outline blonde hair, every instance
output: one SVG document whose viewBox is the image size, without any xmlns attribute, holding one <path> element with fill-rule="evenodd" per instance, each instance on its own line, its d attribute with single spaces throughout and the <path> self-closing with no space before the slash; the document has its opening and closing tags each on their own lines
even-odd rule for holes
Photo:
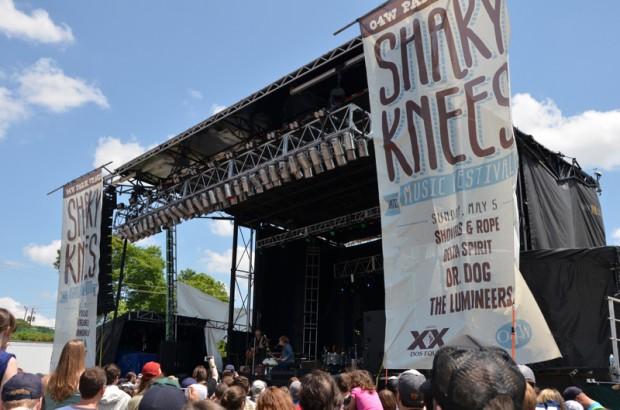
<svg viewBox="0 0 620 410">
<path fill-rule="evenodd" d="M 61 353 L 60 358 L 54 373 L 50 376 L 46 391 L 54 401 L 59 402 L 66 400 L 78 390 L 80 376 L 85 369 L 85 357 L 86 353 L 83 341 L 74 338 L 65 344 Z"/>
<path fill-rule="evenodd" d="M 549 388 L 545 388 L 538 394 L 537 401 L 539 403 L 544 403 L 550 401 L 554 401 L 560 404 L 561 410 L 565 410 L 566 408 L 564 400 L 562 396 L 558 390 Z"/>
<path fill-rule="evenodd" d="M 537 397 L 535 389 L 528 383 L 526 383 L 526 388 L 524 396 L 523 405 L 523 409 L 526 410 L 535 410 L 537 403 Z"/>
</svg>

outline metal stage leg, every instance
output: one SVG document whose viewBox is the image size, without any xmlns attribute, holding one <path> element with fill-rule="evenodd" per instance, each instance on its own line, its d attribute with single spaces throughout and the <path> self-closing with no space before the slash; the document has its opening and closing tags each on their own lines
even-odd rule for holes
<svg viewBox="0 0 620 410">
<path fill-rule="evenodd" d="M 318 322 L 319 291 L 320 271 L 320 247 L 309 245 L 306 250 L 306 258 L 304 306 L 303 341 L 303 355 L 309 360 L 316 360 L 317 356 Z"/>
<path fill-rule="evenodd" d="M 176 341 L 177 332 L 176 331 L 176 309 L 177 311 L 176 298 L 177 262 L 176 258 L 177 254 L 176 241 L 176 229 L 175 225 L 170 227 L 166 228 L 166 269 L 167 291 L 166 314 L 165 326 L 166 332 L 166 341 L 172 342 Z"/>
<path fill-rule="evenodd" d="M 228 332 L 227 354 L 229 363 L 233 360 L 234 348 L 232 341 L 234 331 L 250 332 L 252 328 L 252 300 L 254 276 L 254 266 L 255 232 L 253 229 L 240 227 L 235 220 L 233 235 L 229 303 Z M 246 338 L 246 347 L 249 343 L 249 334 Z M 236 301 L 240 301 L 240 306 L 236 306 Z M 245 283 L 245 287 L 241 285 Z"/>
</svg>

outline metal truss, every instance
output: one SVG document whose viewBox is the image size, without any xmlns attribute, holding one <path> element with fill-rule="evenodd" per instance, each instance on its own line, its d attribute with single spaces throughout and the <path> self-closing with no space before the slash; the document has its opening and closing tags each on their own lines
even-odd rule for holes
<svg viewBox="0 0 620 410">
<path fill-rule="evenodd" d="M 198 124 L 186 130 L 180 134 L 166 142 L 118 168 L 117 173 L 126 173 L 139 164 L 165 150 L 185 140 L 191 136 L 204 130 L 213 124 L 221 120 L 234 114 L 243 108 L 277 90 L 287 86 L 306 75 L 322 67 L 331 61 L 357 48 L 361 49 L 362 43 L 361 37 L 357 37 L 352 40 L 332 50 L 302 67 L 287 75 L 231 106 L 221 111 Z"/>
<path fill-rule="evenodd" d="M 371 256 L 348 260 L 334 264 L 334 279 L 340 279 L 347 278 L 369 274 L 383 271 L 383 258 L 381 254 Z"/>
<path fill-rule="evenodd" d="M 273 131 L 267 134 L 266 140 L 256 144 L 251 141 L 208 159 L 205 164 L 199 163 L 172 178 L 174 184 L 168 188 L 139 185 L 119 190 L 121 194 L 130 195 L 129 205 L 117 210 L 114 223 L 116 232 L 122 237 L 135 241 L 159 232 L 161 228 L 179 223 L 184 219 L 188 219 L 226 208 L 255 195 L 298 179 L 310 178 L 317 174 L 334 169 L 358 158 L 369 156 L 368 147 L 370 127 L 370 118 L 368 113 L 354 104 L 349 104 L 331 112 L 318 111 L 312 120 L 302 125 L 295 123 L 290 125 L 290 130 L 280 135 Z"/>
<path fill-rule="evenodd" d="M 299 239 L 316 236 L 322 233 L 328 232 L 335 229 L 342 228 L 357 224 L 366 221 L 380 218 L 380 211 L 379 207 L 374 207 L 365 210 L 356 212 L 324 221 L 304 227 L 290 230 L 285 232 L 267 237 L 257 241 L 256 248 L 268 248 Z"/>
</svg>

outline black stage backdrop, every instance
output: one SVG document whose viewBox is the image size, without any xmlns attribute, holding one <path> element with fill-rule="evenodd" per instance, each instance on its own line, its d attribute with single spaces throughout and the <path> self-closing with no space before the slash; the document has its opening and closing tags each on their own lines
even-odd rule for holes
<svg viewBox="0 0 620 410">
<path fill-rule="evenodd" d="M 620 264 L 620 247 L 601 247 L 589 249 L 539 250 L 521 253 L 521 270 L 544 315 L 563 356 L 563 358 L 539 364 L 537 368 L 606 368 L 611 350 L 608 304 L 605 296 L 612 296 L 618 291 L 617 274 Z"/>
<path fill-rule="evenodd" d="M 529 231 L 529 249 L 588 248 L 606 246 L 602 215 L 597 190 L 596 181 L 581 170 L 578 164 L 569 164 L 557 154 L 548 150 L 538 143 L 530 136 L 524 134 L 515 129 L 518 139 L 520 167 L 520 176 L 525 189 L 522 193 L 526 198 L 519 198 L 527 204 L 521 208 Z"/>
</svg>

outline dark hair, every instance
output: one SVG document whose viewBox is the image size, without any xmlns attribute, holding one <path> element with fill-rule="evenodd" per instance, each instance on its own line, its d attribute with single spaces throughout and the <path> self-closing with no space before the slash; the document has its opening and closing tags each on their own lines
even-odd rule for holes
<svg viewBox="0 0 620 410">
<path fill-rule="evenodd" d="M 350 392 L 351 388 L 351 378 L 349 373 L 341 373 L 341 374 L 334 376 L 335 382 L 340 392 L 343 394 Z"/>
<path fill-rule="evenodd" d="M 387 389 L 383 389 L 378 392 L 379 398 L 383 407 L 384 410 L 396 410 L 397 406 L 397 403 L 396 398 L 394 394 L 391 390 Z"/>
<path fill-rule="evenodd" d="M 106 377 L 106 384 L 109 385 L 113 385 L 117 381 L 120 376 L 121 372 L 119 368 L 116 364 L 108 364 L 104 366 L 104 369 Z"/>
<path fill-rule="evenodd" d="M 82 399 L 90 399 L 94 397 L 105 387 L 106 383 L 106 372 L 99 367 L 94 367 L 85 370 L 80 377 L 79 382 L 79 389 Z"/>
<path fill-rule="evenodd" d="M 248 377 L 243 376 L 238 376 L 234 378 L 232 386 L 238 386 L 244 389 L 246 396 L 249 392 L 250 385 Z"/>
<path fill-rule="evenodd" d="M 126 373 L 125 378 L 127 381 L 133 383 L 137 378 L 136 372 L 130 371 Z"/>
<path fill-rule="evenodd" d="M 226 391 L 229 387 L 229 385 L 223 382 L 217 385 L 215 389 L 214 394 L 216 398 L 221 399 Z"/>
<path fill-rule="evenodd" d="M 279 341 L 285 344 L 291 343 L 290 342 L 290 341 L 288 337 L 284 335 L 282 336 L 280 336 Z"/>
<path fill-rule="evenodd" d="M 224 408 L 215 402 L 208 400 L 202 400 L 194 402 L 188 401 L 182 409 L 183 410 L 220 410 Z"/>
<path fill-rule="evenodd" d="M 14 316 L 11 312 L 4 308 L 0 308 L 0 335 L 4 333 L 5 331 L 9 330 L 9 333 L 13 333 L 16 328 L 16 321 Z"/>
<path fill-rule="evenodd" d="M 208 372 L 204 365 L 199 365 L 195 367 L 193 371 L 192 376 L 198 383 L 206 382 L 208 377 Z"/>
<path fill-rule="evenodd" d="M 230 410 L 238 410 L 243 409 L 245 403 L 246 397 L 246 393 L 241 387 L 237 386 L 231 386 L 225 391 L 221 400 L 221 404 L 225 409 Z"/>
<path fill-rule="evenodd" d="M 280 388 L 271 386 L 261 393 L 256 402 L 257 410 L 293 410 L 295 407 L 291 399 L 290 395 Z"/>
<path fill-rule="evenodd" d="M 300 394 L 300 406 L 305 410 L 329 410 L 338 409 L 341 404 L 341 398 L 334 380 L 328 373 L 319 370 L 315 370 L 304 376 L 302 380 L 302 388 Z"/>
</svg>

